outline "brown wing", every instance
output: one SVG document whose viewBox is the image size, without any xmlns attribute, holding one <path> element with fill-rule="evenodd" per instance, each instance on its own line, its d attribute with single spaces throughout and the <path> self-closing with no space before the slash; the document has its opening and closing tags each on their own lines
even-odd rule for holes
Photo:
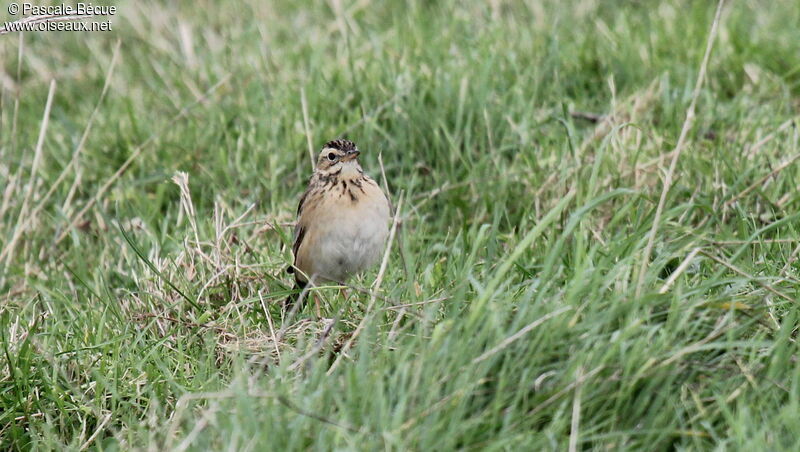
<svg viewBox="0 0 800 452">
<path fill-rule="evenodd" d="M 297 258 L 300 246 L 304 237 L 305 233 L 305 228 L 298 224 L 295 228 L 294 241 L 292 251 L 293 251 L 294 261 L 296 263 Z"/>
<path fill-rule="evenodd" d="M 293 252 L 293 265 L 296 264 L 298 253 L 306 231 L 300 220 L 304 205 L 311 192 L 311 184 L 309 180 L 309 188 L 304 192 L 299 201 L 296 214 L 297 220 L 294 232 L 294 238 L 292 250 Z M 294 273 L 294 267 L 290 265 L 287 269 L 287 273 Z"/>
</svg>

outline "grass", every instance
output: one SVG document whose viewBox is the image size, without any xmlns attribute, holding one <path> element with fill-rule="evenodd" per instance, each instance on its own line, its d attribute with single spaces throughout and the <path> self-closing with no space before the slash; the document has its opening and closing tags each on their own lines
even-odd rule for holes
<svg viewBox="0 0 800 452">
<path fill-rule="evenodd" d="M 798 356 L 798 213 L 800 73 L 800 12 L 793 1 L 732 2 L 724 7 L 695 114 L 660 215 L 656 213 L 666 174 L 685 119 L 714 15 L 714 4 L 700 1 L 632 2 L 378 2 L 349 0 L 326 2 L 125 3 L 113 19 L 112 33 L 13 33 L 0 37 L 0 446 L 4 449 L 384 449 L 388 450 L 689 449 L 794 450 L 800 448 L 800 363 Z M 310 308 L 289 320 L 279 306 L 290 289 L 287 275 L 294 208 L 310 171 L 309 152 L 343 134 L 360 144 L 365 169 L 388 186 L 401 220 L 377 294 L 369 292 L 378 269 L 354 281 L 348 300 L 333 288 L 321 288 L 321 317 Z"/>
</svg>

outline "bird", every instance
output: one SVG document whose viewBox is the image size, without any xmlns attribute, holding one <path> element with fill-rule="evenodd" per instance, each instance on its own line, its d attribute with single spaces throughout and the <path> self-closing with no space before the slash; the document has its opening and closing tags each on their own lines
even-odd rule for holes
<svg viewBox="0 0 800 452">
<path fill-rule="evenodd" d="M 322 283 L 344 283 L 352 277 L 365 271 L 375 264 L 384 249 L 389 232 L 390 203 L 378 184 L 363 171 L 358 159 L 360 152 L 355 143 L 346 139 L 335 139 L 325 143 L 318 156 L 313 173 L 297 207 L 297 222 L 294 230 L 293 253 L 293 264 L 286 271 L 294 274 L 296 290 Z M 301 293 L 295 291 L 286 301 L 286 306 L 298 311 L 303 308 L 303 302 L 297 307 L 293 306 Z"/>
</svg>

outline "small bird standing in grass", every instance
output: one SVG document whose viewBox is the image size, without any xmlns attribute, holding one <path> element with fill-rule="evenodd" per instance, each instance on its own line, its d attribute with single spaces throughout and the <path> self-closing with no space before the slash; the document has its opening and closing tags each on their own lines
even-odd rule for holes
<svg viewBox="0 0 800 452">
<path fill-rule="evenodd" d="M 298 206 L 293 249 L 294 263 L 287 271 L 295 274 L 296 288 L 301 289 L 322 282 L 344 283 L 352 276 L 362 272 L 375 263 L 383 250 L 389 232 L 390 206 L 386 197 L 376 182 L 364 173 L 358 161 L 360 152 L 352 141 L 339 139 L 325 143 L 321 151 L 307 189 L 301 198 Z M 290 304 L 297 300 L 299 293 L 287 300 Z"/>
</svg>

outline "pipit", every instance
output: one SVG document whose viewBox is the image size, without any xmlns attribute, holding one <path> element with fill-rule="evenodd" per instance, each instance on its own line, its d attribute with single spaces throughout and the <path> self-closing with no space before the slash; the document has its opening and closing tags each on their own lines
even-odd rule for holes
<svg viewBox="0 0 800 452">
<path fill-rule="evenodd" d="M 324 282 L 343 283 L 353 276 L 366 270 L 376 262 L 383 251 L 389 231 L 390 207 L 388 200 L 376 182 L 365 174 L 358 161 L 360 152 L 351 140 L 337 139 L 326 143 L 321 150 L 307 189 L 301 198 L 298 206 L 293 249 L 294 263 L 287 271 L 294 274 L 297 289 Z M 286 301 L 292 304 L 300 294 L 295 294 Z M 302 309 L 302 305 L 294 309 Z"/>
</svg>

